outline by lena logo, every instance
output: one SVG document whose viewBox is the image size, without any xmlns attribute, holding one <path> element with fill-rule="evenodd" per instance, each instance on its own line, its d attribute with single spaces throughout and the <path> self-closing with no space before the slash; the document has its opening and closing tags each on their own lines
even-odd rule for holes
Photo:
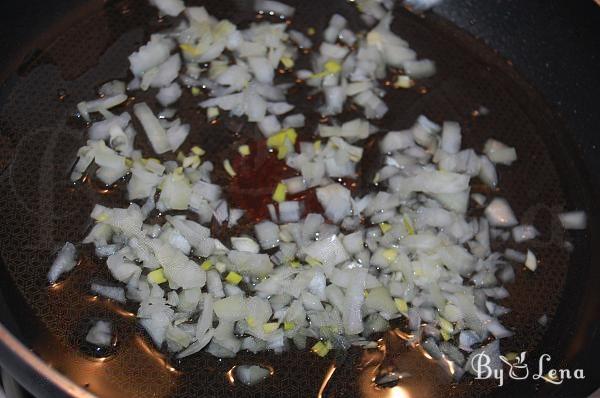
<svg viewBox="0 0 600 398">
<path fill-rule="evenodd" d="M 515 380 L 524 380 L 530 377 L 534 380 L 542 379 L 547 382 L 557 385 L 562 384 L 564 380 L 575 379 L 585 379 L 583 369 L 576 369 L 572 371 L 569 369 L 547 369 L 547 364 L 551 359 L 550 354 L 545 354 L 541 355 L 538 361 L 536 372 L 530 373 L 529 367 L 525 362 L 526 356 L 526 352 L 522 352 L 518 355 L 511 356 L 510 359 L 505 356 L 500 355 L 499 360 L 494 360 L 484 351 L 473 356 L 471 364 L 477 379 L 488 379 L 492 378 L 498 381 L 499 386 L 504 385 L 505 374 L 502 362 L 508 366 L 508 378 Z"/>
<path fill-rule="evenodd" d="M 514 359 L 514 362 L 512 362 L 504 356 L 501 355 L 500 358 L 501 361 L 509 366 L 509 377 L 516 380 L 521 380 L 526 379 L 529 375 L 529 370 L 527 364 L 523 363 L 525 362 L 526 352 L 522 351 L 521 354 Z"/>
</svg>

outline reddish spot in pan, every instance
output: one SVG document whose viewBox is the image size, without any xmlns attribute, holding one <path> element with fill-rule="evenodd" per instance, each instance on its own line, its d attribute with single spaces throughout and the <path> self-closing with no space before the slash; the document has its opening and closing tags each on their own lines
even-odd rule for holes
<svg viewBox="0 0 600 398">
<path fill-rule="evenodd" d="M 247 218 L 256 222 L 270 218 L 267 205 L 273 203 L 272 196 L 277 184 L 284 179 L 299 175 L 297 171 L 287 166 L 284 160 L 277 159 L 276 152 L 267 148 L 265 139 L 248 144 L 251 151 L 250 155 L 244 156 L 237 154 L 232 161 L 232 165 L 237 174 L 232 178 L 227 190 L 231 205 L 245 210 Z M 313 188 L 294 195 L 287 195 L 287 200 L 303 201 L 304 211 L 303 216 L 309 213 L 322 213 L 323 209 L 317 199 L 315 189 Z M 353 191 L 357 185 L 356 181 L 351 179 L 340 179 L 338 181 Z"/>
</svg>

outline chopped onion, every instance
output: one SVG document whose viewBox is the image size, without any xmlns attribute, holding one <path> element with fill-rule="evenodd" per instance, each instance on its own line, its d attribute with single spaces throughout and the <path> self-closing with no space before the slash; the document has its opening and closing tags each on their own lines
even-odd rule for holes
<svg viewBox="0 0 600 398">
<path fill-rule="evenodd" d="M 242 383 L 249 386 L 259 383 L 265 379 L 270 375 L 270 371 L 267 369 L 260 366 L 254 365 L 241 365 L 235 367 L 235 372 L 237 377 L 236 380 L 238 380 Z"/>
<path fill-rule="evenodd" d="M 340 222 L 345 217 L 351 213 L 351 198 L 350 191 L 346 188 L 339 184 L 335 183 L 324 187 L 317 188 L 317 198 L 325 210 L 325 215 L 334 222 Z"/>
<path fill-rule="evenodd" d="M 86 341 L 91 344 L 101 347 L 107 347 L 111 345 L 112 339 L 112 330 L 111 323 L 107 321 L 98 321 L 91 327 L 86 336 Z"/>
<path fill-rule="evenodd" d="M 514 148 L 506 146 L 506 145 L 496 140 L 492 139 L 488 139 L 484 146 L 484 152 L 490 160 L 494 163 L 498 163 L 507 165 L 511 165 L 517 158 L 516 150 Z"/>
<path fill-rule="evenodd" d="M 301 203 L 297 201 L 284 201 L 279 204 L 279 219 L 281 223 L 295 222 L 299 221 L 301 213 Z"/>
<path fill-rule="evenodd" d="M 312 42 L 310 39 L 300 32 L 296 30 L 290 30 L 289 33 L 291 39 L 301 48 L 307 48 L 307 49 L 312 47 Z"/>
<path fill-rule="evenodd" d="M 574 211 L 570 212 L 560 213 L 558 216 L 560 221 L 562 225 L 565 229 L 580 230 L 586 229 L 586 222 L 587 220 L 586 213 L 582 211 Z"/>
<path fill-rule="evenodd" d="M 321 264 L 327 266 L 334 266 L 349 259 L 348 253 L 340 240 L 336 235 L 332 235 L 331 237 L 319 240 L 310 244 L 303 249 L 304 253 L 317 261 Z"/>
<path fill-rule="evenodd" d="M 124 130 L 127 126 L 131 120 L 130 113 L 125 112 L 120 115 L 113 116 L 105 120 L 99 122 L 93 123 L 89 130 L 88 135 L 91 140 L 104 140 L 108 139 L 110 135 L 109 132 L 112 127 L 117 126 Z"/>
<path fill-rule="evenodd" d="M 494 198 L 486 208 L 485 210 L 485 214 L 489 221 L 491 226 L 500 227 L 511 227 L 516 226 L 518 222 L 510 206 L 506 200 L 502 198 Z"/>
<path fill-rule="evenodd" d="M 259 253 L 260 249 L 259 245 L 252 239 L 247 237 L 232 237 L 231 240 L 232 247 L 236 250 L 241 251 L 253 253 Z"/>
<path fill-rule="evenodd" d="M 122 303 L 126 303 L 125 290 L 121 287 L 113 286 L 109 286 L 96 283 L 92 283 L 91 287 L 91 291 L 96 294 L 98 294 L 102 296 Z"/>
<path fill-rule="evenodd" d="M 292 7 L 280 2 L 272 0 L 255 0 L 254 6 L 254 10 L 263 12 L 268 11 L 272 12 L 275 14 L 287 17 L 291 17 L 296 10 Z"/>
<path fill-rule="evenodd" d="M 101 96 L 113 96 L 126 93 L 126 86 L 124 82 L 119 80 L 114 80 L 103 84 L 99 89 L 98 92 Z"/>
<path fill-rule="evenodd" d="M 452 154 L 458 153 L 460 151 L 461 143 L 461 129 L 459 123 L 446 121 L 443 125 L 442 134 L 441 148 L 445 151 Z"/>
<path fill-rule="evenodd" d="M 528 250 L 526 256 L 525 265 L 529 270 L 534 271 L 536 270 L 538 265 L 536 256 L 530 251 L 532 250 Z"/>
<path fill-rule="evenodd" d="M 150 3 L 159 9 L 162 14 L 168 15 L 174 17 L 178 16 L 182 12 L 184 11 L 185 7 L 183 0 L 150 0 Z"/>
<path fill-rule="evenodd" d="M 495 167 L 485 155 L 480 158 L 480 165 L 479 176 L 481 180 L 492 188 L 496 186 L 498 182 L 498 178 L 497 173 Z"/>
<path fill-rule="evenodd" d="M 515 250 L 511 249 L 506 249 L 504 255 L 507 259 L 517 262 L 522 263 L 524 263 L 526 259 L 526 254 L 524 254 Z"/>
<path fill-rule="evenodd" d="M 263 221 L 262 223 L 256 224 L 254 228 L 260 244 L 263 249 L 269 249 L 278 246 L 280 241 L 279 236 L 279 227 L 272 222 L 268 221 Z"/>
<path fill-rule="evenodd" d="M 279 121 L 275 115 L 269 115 L 264 118 L 258 123 L 258 127 L 265 137 L 269 137 L 275 134 L 281 130 L 281 125 Z"/>
<path fill-rule="evenodd" d="M 299 128 L 304 127 L 305 123 L 305 119 L 304 115 L 300 114 L 294 114 L 288 116 L 284 118 L 283 123 L 282 121 L 283 128 Z"/>
<path fill-rule="evenodd" d="M 89 113 L 99 112 L 107 110 L 112 108 L 125 102 L 128 98 L 126 94 L 117 94 L 113 96 L 106 97 L 91 101 L 87 102 L 80 102 L 77 107 L 82 117 L 88 121 L 90 120 Z"/>
<path fill-rule="evenodd" d="M 529 240 L 533 239 L 539 235 L 539 233 L 535 227 L 531 225 L 518 225 L 512 229 L 512 235 L 514 240 L 518 243 Z"/>
<path fill-rule="evenodd" d="M 143 91 L 149 87 L 161 88 L 169 86 L 178 76 L 181 65 L 181 60 L 180 55 L 176 54 L 171 56 L 163 63 L 153 70 L 154 73 L 145 73 L 142 79 L 141 87 Z M 146 79 L 149 75 L 150 77 Z"/>
<path fill-rule="evenodd" d="M 394 131 L 388 132 L 385 136 L 380 142 L 380 149 L 382 153 L 390 153 L 395 151 L 404 149 L 415 145 L 414 139 L 411 130 L 406 130 L 404 131 Z"/>
<path fill-rule="evenodd" d="M 170 48 L 166 40 L 159 36 L 153 36 L 150 42 L 143 46 L 136 52 L 129 56 L 129 60 L 131 65 L 130 68 L 134 76 L 140 77 L 143 76 L 144 72 L 153 68 L 165 62 L 169 58 Z"/>
<path fill-rule="evenodd" d="M 309 337 L 319 340 L 312 350 L 324 357 L 331 348 L 345 350 L 353 344 L 373 346 L 365 339 L 389 328 L 389 319 L 406 316 L 412 345 L 420 344 L 429 355 L 442 361 L 457 379 L 472 368 L 473 356 L 484 351 L 498 361 L 500 339 L 513 335 L 498 319 L 511 310 L 499 304 L 509 295 L 504 285 L 516 278 L 511 259 L 534 271 L 538 264 L 533 252 L 494 252 L 490 240 L 514 238 L 517 243 L 537 236 L 534 226 L 520 225 L 507 200 L 470 193 L 473 177 L 495 189 L 498 183 L 496 164 L 511 164 L 516 158 L 515 150 L 495 140 L 487 140 L 483 155 L 470 148 L 461 149 L 461 125 L 446 120 L 442 126 L 421 114 L 409 129 L 388 131 L 368 140 L 381 129 L 368 121 L 387 115 L 385 77 L 397 70 L 404 72 L 391 86 L 408 90 L 416 79 L 435 74 L 435 62 L 420 58 L 407 42 L 392 31 L 393 0 L 356 0 L 363 20 L 374 27 L 362 32 L 350 30 L 346 18 L 333 14 L 316 50 L 310 51 L 309 69 L 296 70 L 287 77 L 278 71 L 291 71 L 300 61 L 298 48 L 312 48 L 312 41 L 283 22 L 295 9 L 277 1 L 260 0 L 255 3 L 257 12 L 280 17 L 279 23 L 266 18 L 242 28 L 211 16 L 204 7 L 188 7 L 180 0 L 151 0 L 162 15 L 182 17 L 167 31 L 156 33 L 128 59 L 134 77 L 127 90 L 159 89 L 156 98 L 162 107 L 173 106 L 183 94 L 181 83 L 197 96 L 209 122 L 230 118 L 251 123 L 266 137 L 267 144 L 295 175 L 278 182 L 271 203 L 265 203 L 272 221 L 257 221 L 248 235 L 234 236 L 223 242 L 213 235 L 214 229 L 233 228 L 245 212 L 231 206 L 217 182 L 225 172 L 232 178 L 242 177 L 226 158 L 219 176 L 212 176 L 215 164 L 202 160 L 206 152 L 197 146 L 166 159 L 153 159 L 135 147 L 136 132 L 127 111 L 115 116 L 108 109 L 117 105 L 132 106 L 156 154 L 179 151 L 192 131 L 191 125 L 177 118 L 178 108 L 165 108 L 156 116 L 146 103 L 128 104 L 123 82 L 110 82 L 99 88 L 101 98 L 78 104 L 80 114 L 89 121 L 90 112 L 100 112 L 105 120 L 91 124 L 87 143 L 79 149 L 70 179 L 77 181 L 87 173 L 108 185 L 123 177 L 131 204 L 125 209 L 96 205 L 90 216 L 96 223 L 83 242 L 92 244 L 119 286 L 92 283 L 92 292 L 123 302 L 128 298 L 139 303 L 136 316 L 155 344 L 182 358 L 203 350 L 219 358 L 235 357 L 240 350 L 283 352 L 291 341 L 303 349 Z M 297 105 L 290 96 L 296 83 L 278 81 L 298 78 L 324 103 L 315 111 L 334 116 L 351 106 L 362 115 L 348 121 L 330 118 L 316 129 L 319 140 L 297 142 L 298 130 L 306 126 L 305 111 L 289 115 Z M 378 187 L 360 195 L 342 184 L 342 178 L 358 179 L 367 141 L 384 154 L 381 167 L 369 181 Z M 66 244 L 57 257 L 47 277 L 52 283 L 75 266 L 75 246 Z M 244 364 L 235 368 L 236 378 L 247 385 L 269 376 L 269 369 Z M 323 211 L 305 215 L 305 202 L 287 197 L 313 190 Z M 585 213 L 566 213 L 558 216 L 566 228 L 585 228 Z M 112 336 L 106 326 L 88 339 L 96 344 L 111 344 Z M 472 216 L 469 199 L 484 210 L 485 217 Z M 237 147 L 239 154 L 250 160 L 250 143 Z M 155 215 L 163 215 L 167 222 L 156 223 Z M 490 334 L 496 340 L 480 348 Z M 463 352 L 473 352 L 467 361 Z"/>
<path fill-rule="evenodd" d="M 267 275 L 272 271 L 273 267 L 268 255 L 264 254 L 258 254 L 233 250 L 232 250 L 227 253 L 228 258 L 232 264 L 229 267 L 230 270 L 243 274 L 260 277 Z"/>
<path fill-rule="evenodd" d="M 272 67 L 267 59 L 263 57 L 249 57 L 249 63 L 250 69 L 254 75 L 257 80 L 262 83 L 271 84 L 273 80 L 274 72 Z"/>
<path fill-rule="evenodd" d="M 406 74 L 413 78 L 418 78 L 416 79 L 431 77 L 436 73 L 436 67 L 434 62 L 430 60 L 408 60 L 403 63 L 404 70 Z"/>
<path fill-rule="evenodd" d="M 168 139 L 167 134 L 146 103 L 139 103 L 134 106 L 134 113 L 142 125 L 154 150 L 157 154 L 161 154 L 171 150 L 171 146 Z"/>
<path fill-rule="evenodd" d="M 442 2 L 442 0 L 404 0 L 405 3 L 410 7 L 415 10 L 420 11 L 424 11 L 426 10 L 434 7 Z"/>
<path fill-rule="evenodd" d="M 180 98 L 182 94 L 182 90 L 180 86 L 176 81 L 170 85 L 163 87 L 160 89 L 156 97 L 160 104 L 165 107 L 169 106 L 176 102 Z"/>
<path fill-rule="evenodd" d="M 76 259 L 77 252 L 75 247 L 72 243 L 68 242 L 61 248 L 58 254 L 52 265 L 48 274 L 48 279 L 50 283 L 55 283 L 62 274 L 71 271 L 75 266 L 77 264 Z"/>
</svg>

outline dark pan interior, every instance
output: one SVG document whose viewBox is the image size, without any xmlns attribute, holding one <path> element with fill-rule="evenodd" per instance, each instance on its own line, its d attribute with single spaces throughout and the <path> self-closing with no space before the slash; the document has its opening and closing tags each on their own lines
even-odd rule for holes
<svg viewBox="0 0 600 398">
<path fill-rule="evenodd" d="M 294 350 L 281 355 L 241 353 L 235 360 L 218 360 L 202 353 L 177 363 L 156 350 L 132 317 L 135 306 L 119 306 L 88 294 L 91 279 L 111 280 L 105 267 L 84 248 L 82 262 L 64 282 L 54 289 L 47 286 L 46 274 L 55 253 L 65 241 L 81 241 L 89 225 L 88 214 L 95 203 L 116 206 L 126 205 L 118 189 L 107 191 L 91 183 L 75 187 L 66 178 L 78 148 L 85 142 L 84 129 L 73 116 L 78 101 L 93 97 L 95 88 L 110 79 L 127 79 L 127 56 L 146 40 L 150 32 L 164 28 L 171 22 L 157 19 L 155 10 L 146 6 L 146 1 L 111 1 L 98 12 L 80 19 L 21 67 L 0 88 L 0 183 L 3 188 L 0 204 L 0 250 L 4 266 L 0 270 L 0 287 L 26 343 L 53 367 L 101 397 L 129 397 L 316 396 L 332 359 Z M 564 348 L 572 337 L 574 310 L 580 302 L 585 272 L 593 252 L 586 232 L 564 233 L 555 215 L 564 209 L 589 209 L 591 197 L 585 187 L 585 177 L 575 164 L 564 127 L 538 93 L 519 77 L 507 61 L 437 16 L 420 17 L 399 8 L 393 29 L 410 43 L 420 56 L 436 60 L 439 73 L 410 90 L 392 92 L 386 99 L 392 110 L 379 124 L 388 129 L 406 129 L 422 112 L 436 121 L 457 120 L 463 127 L 465 145 L 481 151 L 485 139 L 493 137 L 517 148 L 520 160 L 509 168 L 500 167 L 500 191 L 487 193 L 507 197 L 521 222 L 535 224 L 542 236 L 529 244 L 541 261 L 537 272 L 533 274 L 516 265 L 517 281 L 507 287 L 512 295 L 500 303 L 513 310 L 503 321 L 516 332 L 514 337 L 503 342 L 502 351 L 526 351 L 534 364 L 541 353 L 551 353 L 554 368 L 569 362 Z M 418 379 L 420 395 L 467 397 L 511 393 L 544 396 L 557 395 L 556 391 L 540 382 L 511 382 L 500 391 L 493 383 L 466 379 L 458 385 L 438 384 L 425 363 Z M 225 156 L 233 144 L 247 140 L 249 135 L 235 133 L 231 123 L 208 124 L 202 111 L 195 109 L 198 99 L 186 93 L 181 102 L 181 117 L 193 125 L 191 143 L 206 147 L 216 160 Z M 324 397 L 386 396 L 385 392 L 366 389 L 368 369 L 359 351 L 352 351 L 345 364 L 333 374 Z M 357 21 L 352 6 L 345 2 L 298 2 L 293 24 L 296 28 L 323 27 L 332 13 L 339 12 Z M 82 343 L 88 323 L 97 318 L 113 319 L 119 340 L 115 350 L 102 359 Z M 260 363 L 274 367 L 275 375 L 255 388 L 229 383 L 224 374 L 238 363 Z M 203 3 L 213 15 L 245 23 L 255 17 L 244 0 L 211 0 Z M 550 321 L 544 328 L 536 320 L 545 313 Z M 477 111 L 483 106 L 491 111 L 486 116 Z M 409 354 L 400 354 L 409 362 L 415 359 Z M 570 252 L 565 246 L 566 240 L 574 247 Z M 512 245 L 522 251 L 526 245 Z"/>
</svg>

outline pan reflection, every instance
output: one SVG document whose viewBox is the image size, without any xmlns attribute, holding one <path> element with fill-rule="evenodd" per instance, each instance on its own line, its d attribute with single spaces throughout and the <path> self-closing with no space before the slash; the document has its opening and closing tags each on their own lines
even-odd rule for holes
<svg viewBox="0 0 600 398">
<path fill-rule="evenodd" d="M 67 376 L 77 384 L 100 396 L 108 396 L 118 398 L 130 397 L 135 393 L 133 385 L 127 380 L 127 376 L 131 371 L 132 364 L 136 364 L 140 371 L 136 373 L 136 382 L 144 383 L 153 386 L 153 397 L 168 397 L 173 386 L 180 373 L 167 362 L 162 355 L 141 338 L 135 338 L 132 342 L 131 348 L 110 357 L 94 358 L 66 349 L 61 342 L 48 336 L 45 340 L 34 345 L 35 352 L 46 359 L 54 368 Z"/>
<path fill-rule="evenodd" d="M 411 396 L 405 388 L 397 386 L 394 387 L 388 390 L 388 393 L 387 397 L 390 398 L 411 398 Z"/>
<path fill-rule="evenodd" d="M 363 350 L 359 366 L 358 386 L 361 398 L 396 398 L 429 397 L 434 396 L 438 386 L 451 384 L 454 371 L 451 362 L 445 359 L 435 360 L 426 352 L 420 344 L 410 342 L 413 336 L 396 329 L 386 333 L 375 348 Z"/>
<path fill-rule="evenodd" d="M 322 383 L 319 389 L 319 391 L 317 397 L 319 398 L 323 398 L 325 390 L 328 384 L 336 369 L 336 365 L 335 364 L 331 364 L 326 373 Z"/>
<path fill-rule="evenodd" d="M 136 345 L 141 348 L 141 351 L 145 352 L 149 358 L 151 358 L 158 364 L 163 367 L 168 371 L 175 374 L 179 374 L 180 373 L 177 369 L 170 365 L 168 361 L 165 359 L 164 355 L 154 348 L 154 346 L 150 343 L 146 341 L 143 337 L 139 336 L 135 336 L 134 340 Z"/>
<path fill-rule="evenodd" d="M 152 396 L 158 398 L 170 396 L 182 374 L 167 359 L 151 342 L 138 333 L 136 315 L 119 303 L 89 294 L 89 275 L 96 271 L 96 264 L 85 255 L 68 278 L 50 286 L 48 300 L 56 318 L 60 319 L 61 325 L 70 332 L 65 339 L 61 339 L 50 333 L 43 333 L 32 344 L 33 351 L 50 363 L 57 370 L 98 396 L 108 396 L 116 398 L 129 398 L 137 395 L 139 385 L 152 385 Z M 110 321 L 117 340 L 116 345 L 108 350 L 97 350 L 85 342 L 85 337 L 90 326 L 97 319 Z"/>
</svg>

